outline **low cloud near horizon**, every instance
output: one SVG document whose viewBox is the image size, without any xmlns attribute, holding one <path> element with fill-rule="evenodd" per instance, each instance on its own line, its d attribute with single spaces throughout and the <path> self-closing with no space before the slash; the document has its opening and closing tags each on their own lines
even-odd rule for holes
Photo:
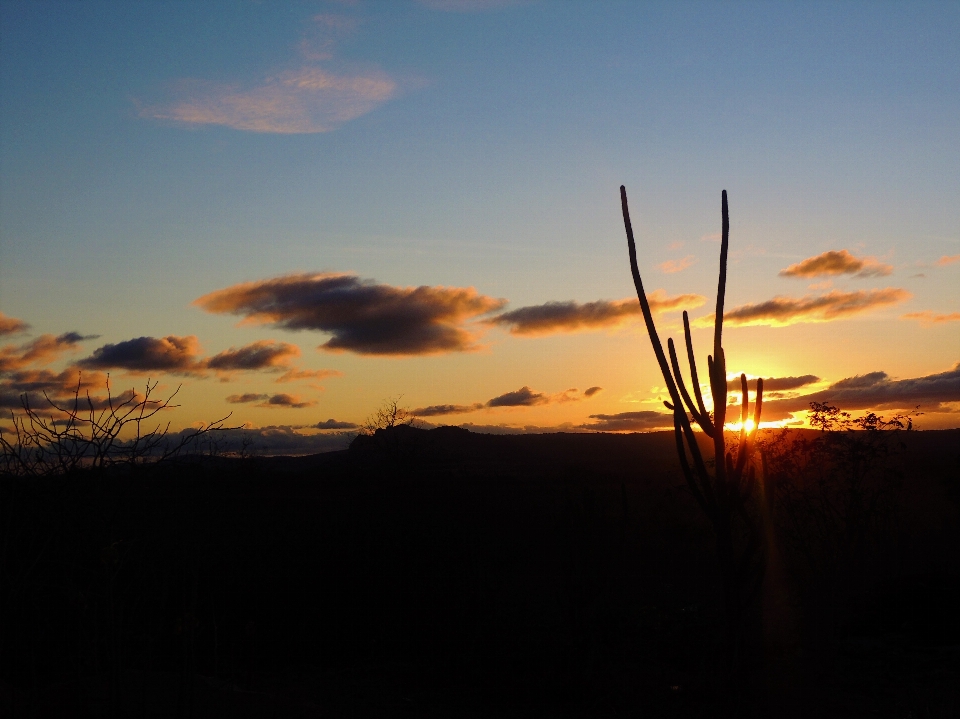
<svg viewBox="0 0 960 719">
<path fill-rule="evenodd" d="M 894 269 L 891 265 L 879 262 L 876 258 L 870 257 L 858 258 L 844 249 L 837 251 L 831 250 L 809 258 L 788 267 L 779 272 L 779 276 L 809 279 L 822 276 L 834 276 L 846 274 L 861 278 L 883 276 L 889 276 Z"/>
<path fill-rule="evenodd" d="M 577 388 L 572 388 L 554 395 L 550 395 L 532 390 L 529 386 L 524 386 L 520 389 L 502 394 L 487 401 L 464 405 L 456 404 L 445 404 L 422 407 L 411 410 L 410 414 L 417 417 L 426 417 L 465 414 L 489 408 L 508 407 L 525 407 L 567 402 L 580 400 Z M 589 398 L 602 391 L 601 387 L 594 386 L 584 391 L 583 396 Z"/>
<path fill-rule="evenodd" d="M 655 411 L 646 410 L 613 414 L 599 414 L 589 415 L 590 419 L 597 420 L 592 423 L 586 423 L 578 426 L 582 429 L 605 432 L 612 432 L 629 431 L 633 432 L 669 428 L 673 428 L 673 415 Z"/>
<path fill-rule="evenodd" d="M 531 336 L 558 333 L 568 333 L 616 327 L 642 314 L 638 298 L 626 298 L 619 300 L 600 300 L 581 304 L 574 301 L 553 301 L 538 305 L 528 306 L 504 312 L 485 320 L 486 324 L 506 326 L 512 335 Z M 703 305 L 707 298 L 696 294 L 684 294 L 671 297 L 659 288 L 647 296 L 651 311 L 656 314 L 686 308 L 695 308 Z"/>
<path fill-rule="evenodd" d="M 289 274 L 266 280 L 243 283 L 212 292 L 197 299 L 194 304 L 211 313 L 243 316 L 242 324 L 268 324 L 279 329 L 320 331 L 333 336 L 319 348 L 331 352 L 347 351 L 362 355 L 403 356 L 463 352 L 478 349 L 478 334 L 463 327 L 465 323 L 483 314 L 502 308 L 506 301 L 479 294 L 474 288 L 433 286 L 396 287 L 362 279 L 355 275 L 339 273 Z"/>
</svg>

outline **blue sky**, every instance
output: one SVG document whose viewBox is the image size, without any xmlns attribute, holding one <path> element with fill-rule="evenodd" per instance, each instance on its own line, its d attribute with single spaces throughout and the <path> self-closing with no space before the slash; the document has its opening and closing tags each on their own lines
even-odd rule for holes
<svg viewBox="0 0 960 719">
<path fill-rule="evenodd" d="M 587 422 L 590 415 L 654 409 L 658 373 L 637 323 L 522 338 L 495 326 L 478 334 L 480 350 L 388 356 L 315 350 L 331 333 L 247 324 L 192 304 L 213 291 L 295 273 L 352 273 L 388 287 L 474 287 L 482 296 L 509 300 L 508 310 L 556 301 L 618 300 L 632 295 L 618 201 L 620 183 L 629 191 L 648 289 L 712 296 L 715 286 L 720 189 L 730 193 L 732 262 L 728 307 L 792 298 L 895 288 L 899 298 L 841 318 L 731 329 L 726 340 L 738 369 L 768 376 L 817 375 L 821 387 L 881 369 L 893 380 L 948 373 L 960 359 L 960 281 L 960 146 L 960 6 L 956 3 L 523 3 L 439 0 L 421 3 L 4 3 L 0 8 L 0 312 L 30 324 L 30 333 L 8 340 L 19 347 L 43 333 L 97 335 L 49 366 L 70 367 L 102 346 L 141 337 L 196 336 L 204 357 L 266 339 L 300 346 L 299 366 L 343 373 L 295 392 L 309 407 L 298 409 L 223 404 L 226 394 L 271 394 L 274 375 L 242 371 L 229 379 L 160 373 L 169 386 L 184 381 L 182 421 L 193 421 L 226 407 L 256 425 L 301 423 L 305 414 L 358 422 L 385 397 L 403 394 L 410 407 L 481 403 L 526 385 L 552 399 L 572 387 L 604 386 L 603 393 L 576 401 L 551 401 L 454 417 L 477 424 L 554 426 Z M 840 249 L 890 268 L 885 274 L 784 278 L 781 269 Z M 948 404 L 934 424 L 953 426 Z M 122 377 L 132 364 L 104 368 Z M 677 314 L 664 314 L 662 322 L 676 328 Z"/>
</svg>

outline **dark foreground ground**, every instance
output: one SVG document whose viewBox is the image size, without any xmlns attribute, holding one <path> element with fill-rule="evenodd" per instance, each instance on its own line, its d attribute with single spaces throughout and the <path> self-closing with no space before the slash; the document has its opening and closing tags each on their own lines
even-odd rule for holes
<svg viewBox="0 0 960 719">
<path fill-rule="evenodd" d="M 2 574 L 0 580 L 0 715 L 43 717 L 554 717 L 715 717 L 720 688 L 718 581 L 712 533 L 680 477 L 672 434 L 491 436 L 444 428 L 381 434 L 346 451 L 303 458 L 195 459 L 159 467 L 35 481 L 2 479 Z M 887 479 L 858 489 L 865 500 L 831 516 L 828 505 L 795 502 L 775 516 L 776 561 L 764 590 L 763 661 L 756 673 L 749 713 L 778 717 L 952 717 L 960 715 L 960 431 L 911 433 L 884 466 Z"/>
</svg>

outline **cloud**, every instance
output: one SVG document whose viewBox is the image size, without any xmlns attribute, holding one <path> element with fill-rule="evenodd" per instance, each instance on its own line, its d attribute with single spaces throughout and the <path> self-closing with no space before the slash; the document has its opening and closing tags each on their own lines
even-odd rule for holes
<svg viewBox="0 0 960 719">
<path fill-rule="evenodd" d="M 506 393 L 490 400 L 486 404 L 487 407 L 501 407 L 532 406 L 550 403 L 550 398 L 541 393 L 536 393 L 527 386 L 525 386 L 515 391 Z"/>
<path fill-rule="evenodd" d="M 602 300 L 581 304 L 573 301 L 559 302 L 554 301 L 539 305 L 523 307 L 496 315 L 485 321 L 485 323 L 508 326 L 511 334 L 531 336 L 563 332 L 578 332 L 618 326 L 641 314 L 640 302 L 634 297 L 614 301 Z M 687 294 L 670 297 L 662 290 L 656 290 L 647 297 L 652 312 L 660 313 L 685 307 L 692 308 L 701 306 L 705 301 L 705 297 L 694 294 Z"/>
<path fill-rule="evenodd" d="M 764 418 L 771 420 L 785 418 L 792 412 L 807 410 L 811 402 L 825 402 L 845 410 L 862 410 L 907 409 L 920 405 L 923 411 L 936 411 L 951 402 L 960 402 L 960 362 L 949 371 L 917 378 L 893 380 L 885 372 L 879 371 L 843 379 L 820 391 L 794 398 L 765 402 L 763 409 Z"/>
<path fill-rule="evenodd" d="M 319 422 L 313 426 L 317 429 L 324 430 L 347 430 L 356 429 L 360 426 L 351 422 L 339 421 L 331 418 L 327 420 Z"/>
<path fill-rule="evenodd" d="M 950 256 L 943 256 L 937 260 L 934 264 L 937 266 L 946 266 L 960 261 L 960 254 Z"/>
<path fill-rule="evenodd" d="M 273 408 L 287 408 L 300 409 L 315 406 L 317 401 L 302 400 L 299 396 L 282 393 L 272 395 L 256 407 Z"/>
<path fill-rule="evenodd" d="M 960 312 L 946 313 L 937 313 L 927 310 L 927 311 L 908 313 L 901 316 L 901 319 L 916 320 L 925 326 L 933 324 L 937 324 L 956 321 L 960 321 Z"/>
<path fill-rule="evenodd" d="M 501 308 L 505 301 L 478 294 L 474 288 L 430 287 L 403 288 L 380 284 L 348 274 L 318 273 L 288 275 L 271 279 L 240 284 L 210 293 L 193 302 L 208 312 L 245 316 L 244 323 L 267 324 L 290 330 L 316 330 L 334 335 L 320 348 L 329 351 L 350 351 L 358 354 L 397 356 L 469 351 L 477 348 L 477 336 L 460 326 L 467 320 Z"/>
<path fill-rule="evenodd" d="M 819 377 L 812 375 L 804 375 L 793 377 L 779 377 L 763 378 L 764 386 L 764 392 L 792 390 L 821 381 Z M 741 390 L 741 383 L 739 377 L 728 380 L 727 385 L 728 391 L 736 392 Z M 750 379 L 748 383 L 755 387 L 756 385 L 756 379 Z"/>
<path fill-rule="evenodd" d="M 203 365 L 208 368 L 219 371 L 244 370 L 244 371 L 282 368 L 286 368 L 292 358 L 300 356 L 301 352 L 299 347 L 290 343 L 267 340 L 253 342 L 238 349 L 230 348 L 203 361 Z"/>
<path fill-rule="evenodd" d="M 29 329 L 30 325 L 17 318 L 10 317 L 1 312 L 0 313 L 0 336 L 25 332 Z"/>
<path fill-rule="evenodd" d="M 327 369 L 313 370 L 300 369 L 292 368 L 276 379 L 276 383 L 283 383 L 309 379 L 320 380 L 329 377 L 339 377 L 344 375 L 341 371 Z"/>
<path fill-rule="evenodd" d="M 269 399 L 269 394 L 245 393 L 243 394 L 234 394 L 225 398 L 228 403 L 235 404 L 247 403 Z"/>
<path fill-rule="evenodd" d="M 300 456 L 347 449 L 353 436 L 321 432 L 305 434 L 301 431 L 308 428 L 302 426 L 282 425 L 256 428 L 231 429 L 218 432 L 216 439 L 219 450 L 223 452 L 238 452 L 243 451 L 259 456 Z M 174 436 L 174 440 L 181 436 L 189 436 L 194 430 L 186 429 Z"/>
<path fill-rule="evenodd" d="M 163 338 L 156 338 L 144 336 L 112 344 L 107 344 L 95 350 L 91 356 L 79 361 L 78 365 L 85 368 L 104 369 L 118 368 L 137 373 L 160 371 L 178 374 L 197 374 L 203 367 L 202 363 L 198 362 L 199 342 L 195 335 L 180 337 L 171 335 Z"/>
<path fill-rule="evenodd" d="M 694 255 L 689 255 L 679 260 L 669 260 L 658 265 L 659 269 L 664 273 L 671 274 L 680 272 L 686 269 L 695 263 L 696 259 Z"/>
<path fill-rule="evenodd" d="M 891 274 L 894 268 L 890 265 L 882 263 L 871 257 L 857 258 L 845 249 L 837 251 L 828 251 L 788 267 L 779 272 L 780 276 L 788 277 L 811 278 L 821 276 L 828 276 L 848 274 L 858 277 L 886 276 Z"/>
<path fill-rule="evenodd" d="M 594 386 L 589 388 L 584 391 L 584 395 L 589 398 L 602 391 L 604 389 L 598 386 Z"/>
<path fill-rule="evenodd" d="M 598 431 L 640 431 L 673 427 L 673 415 L 654 411 L 637 411 L 614 414 L 601 414 L 589 415 L 590 419 L 596 420 L 596 422 L 579 425 L 583 429 Z"/>
<path fill-rule="evenodd" d="M 397 95 L 398 83 L 380 70 L 354 74 L 338 74 L 318 67 L 306 66 L 266 77 L 255 87 L 244 88 L 234 85 L 220 85 L 196 81 L 181 81 L 175 88 L 176 100 L 168 104 L 143 107 L 139 116 L 189 125 L 219 125 L 238 130 L 264 133 L 297 134 L 328 132 L 371 111 Z"/>
<path fill-rule="evenodd" d="M 49 334 L 44 334 L 31 341 L 21 345 L 8 345 L 0 349 L 0 374 L 11 372 L 32 365 L 41 365 L 48 364 L 60 357 L 64 353 L 78 349 L 81 342 L 96 338 L 96 335 L 85 336 L 75 332 L 69 332 L 56 336 Z"/>
<path fill-rule="evenodd" d="M 483 409 L 485 405 L 482 403 L 477 403 L 470 405 L 458 405 L 452 404 L 436 405 L 418 408 L 411 411 L 410 414 L 414 416 L 421 417 L 439 416 L 468 413 Z"/>
<path fill-rule="evenodd" d="M 808 295 L 798 299 L 779 295 L 765 302 L 737 307 L 724 314 L 724 323 L 733 326 L 764 325 L 781 326 L 807 322 L 823 322 L 841 319 L 866 312 L 875 308 L 899 303 L 913 296 L 901 288 L 887 288 L 852 292 L 833 291 L 816 297 Z M 692 323 L 695 327 L 713 326 L 713 315 L 699 318 Z"/>
<path fill-rule="evenodd" d="M 26 394 L 31 406 L 35 409 L 45 410 L 49 406 L 43 394 L 60 405 L 73 400 L 78 390 L 82 409 L 87 409 L 86 392 L 106 389 L 107 376 L 97 372 L 81 373 L 78 367 L 73 366 L 56 373 L 47 369 L 25 369 L 6 373 L 0 381 L 0 407 L 9 409 L 21 407 L 21 395 Z M 94 407 L 100 407 L 104 404 L 100 397 L 92 396 Z M 123 392 L 120 397 L 128 397 L 131 393 Z"/>
</svg>

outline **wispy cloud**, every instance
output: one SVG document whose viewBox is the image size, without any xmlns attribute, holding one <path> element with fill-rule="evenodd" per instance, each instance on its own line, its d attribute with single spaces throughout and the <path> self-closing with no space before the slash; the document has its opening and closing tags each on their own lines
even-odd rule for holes
<svg viewBox="0 0 960 719">
<path fill-rule="evenodd" d="M 315 330 L 334 335 L 320 347 L 327 351 L 350 351 L 358 354 L 395 356 L 432 354 L 469 351 L 477 348 L 478 335 L 463 328 L 464 323 L 478 316 L 501 308 L 506 301 L 479 294 L 474 288 L 438 287 L 395 287 L 361 279 L 355 275 L 331 273 L 289 275 L 271 279 L 235 285 L 203 296 L 193 303 L 209 312 L 244 316 L 244 323 L 269 324 L 279 328 L 294 330 Z"/>
<path fill-rule="evenodd" d="M 511 334 L 531 336 L 565 332 L 585 331 L 616 327 L 642 314 L 636 297 L 613 301 L 601 300 L 581 304 L 573 301 L 559 302 L 554 301 L 539 305 L 523 307 L 496 315 L 485 321 L 489 324 L 508 326 Z M 662 290 L 656 290 L 647 297 L 653 313 L 658 313 L 685 308 L 694 308 L 703 305 L 706 299 L 701 295 L 687 294 L 670 297 Z"/>
<path fill-rule="evenodd" d="M 671 274 L 680 272 L 693 265 L 696 261 L 695 255 L 689 255 L 679 260 L 669 260 L 658 265 L 659 269 L 664 273 Z"/>
<path fill-rule="evenodd" d="M 937 260 L 934 264 L 937 266 L 946 266 L 960 261 L 960 254 L 949 256 L 943 256 Z"/>
<path fill-rule="evenodd" d="M 923 325 L 928 325 L 945 323 L 950 322 L 960 321 L 960 312 L 944 313 L 935 313 L 927 309 L 926 311 L 907 313 L 901 316 L 901 319 L 914 320 L 918 321 Z"/>
<path fill-rule="evenodd" d="M 733 326 L 763 325 L 782 326 L 800 323 L 824 322 L 846 318 L 878 308 L 903 302 L 913 295 L 899 287 L 852 292 L 833 291 L 823 295 L 798 298 L 779 296 L 765 302 L 739 306 L 724 314 L 724 323 Z M 714 321 L 711 315 L 696 319 L 693 324 L 698 327 L 712 326 Z"/>
<path fill-rule="evenodd" d="M 339 377 L 344 375 L 341 371 L 327 369 L 313 370 L 300 369 L 292 368 L 276 379 L 276 383 L 282 383 L 305 380 L 320 380 L 329 377 Z"/>
<path fill-rule="evenodd" d="M 143 107 L 140 116 L 190 125 L 217 125 L 245 131 L 282 134 L 302 134 L 328 132 L 349 121 L 368 113 L 397 94 L 398 84 L 385 73 L 377 71 L 351 75 L 337 74 L 317 67 L 305 67 L 266 78 L 258 85 L 247 89 L 185 80 L 177 88 L 180 99 L 168 104 Z"/>
<path fill-rule="evenodd" d="M 507 407 L 524 407 L 575 401 L 591 397 L 601 391 L 601 387 L 592 387 L 583 392 L 582 397 L 576 388 L 571 388 L 553 395 L 534 391 L 528 386 L 524 386 L 520 389 L 502 394 L 487 401 L 470 404 L 445 404 L 422 407 L 411 410 L 411 414 L 418 417 L 442 416 L 471 413 L 484 409 Z"/>
<path fill-rule="evenodd" d="M 788 417 L 791 413 L 807 410 L 811 402 L 825 402 L 845 410 L 909 409 L 919 405 L 923 411 L 935 411 L 947 403 L 960 402 L 960 362 L 949 371 L 921 377 L 898 380 L 891 379 L 885 372 L 878 371 L 843 379 L 820 391 L 793 398 L 764 402 L 763 411 L 764 417 L 771 421 Z"/>
<path fill-rule="evenodd" d="M 858 258 L 844 249 L 837 251 L 831 250 L 816 256 L 808 258 L 799 263 L 790 266 L 780 271 L 778 275 L 786 277 L 807 278 L 848 274 L 857 277 L 865 277 L 886 276 L 891 274 L 894 268 L 890 265 L 879 262 L 876 258 L 870 257 Z"/>
<path fill-rule="evenodd" d="M 673 427 L 673 415 L 655 411 L 636 411 L 613 414 L 597 414 L 588 416 L 596 422 L 581 424 L 580 428 L 589 430 L 617 432 L 622 431 L 641 431 Z"/>
<path fill-rule="evenodd" d="M 5 315 L 4 313 L 0 312 L 0 336 L 25 332 L 29 329 L 30 325 L 19 319 Z"/>
</svg>

